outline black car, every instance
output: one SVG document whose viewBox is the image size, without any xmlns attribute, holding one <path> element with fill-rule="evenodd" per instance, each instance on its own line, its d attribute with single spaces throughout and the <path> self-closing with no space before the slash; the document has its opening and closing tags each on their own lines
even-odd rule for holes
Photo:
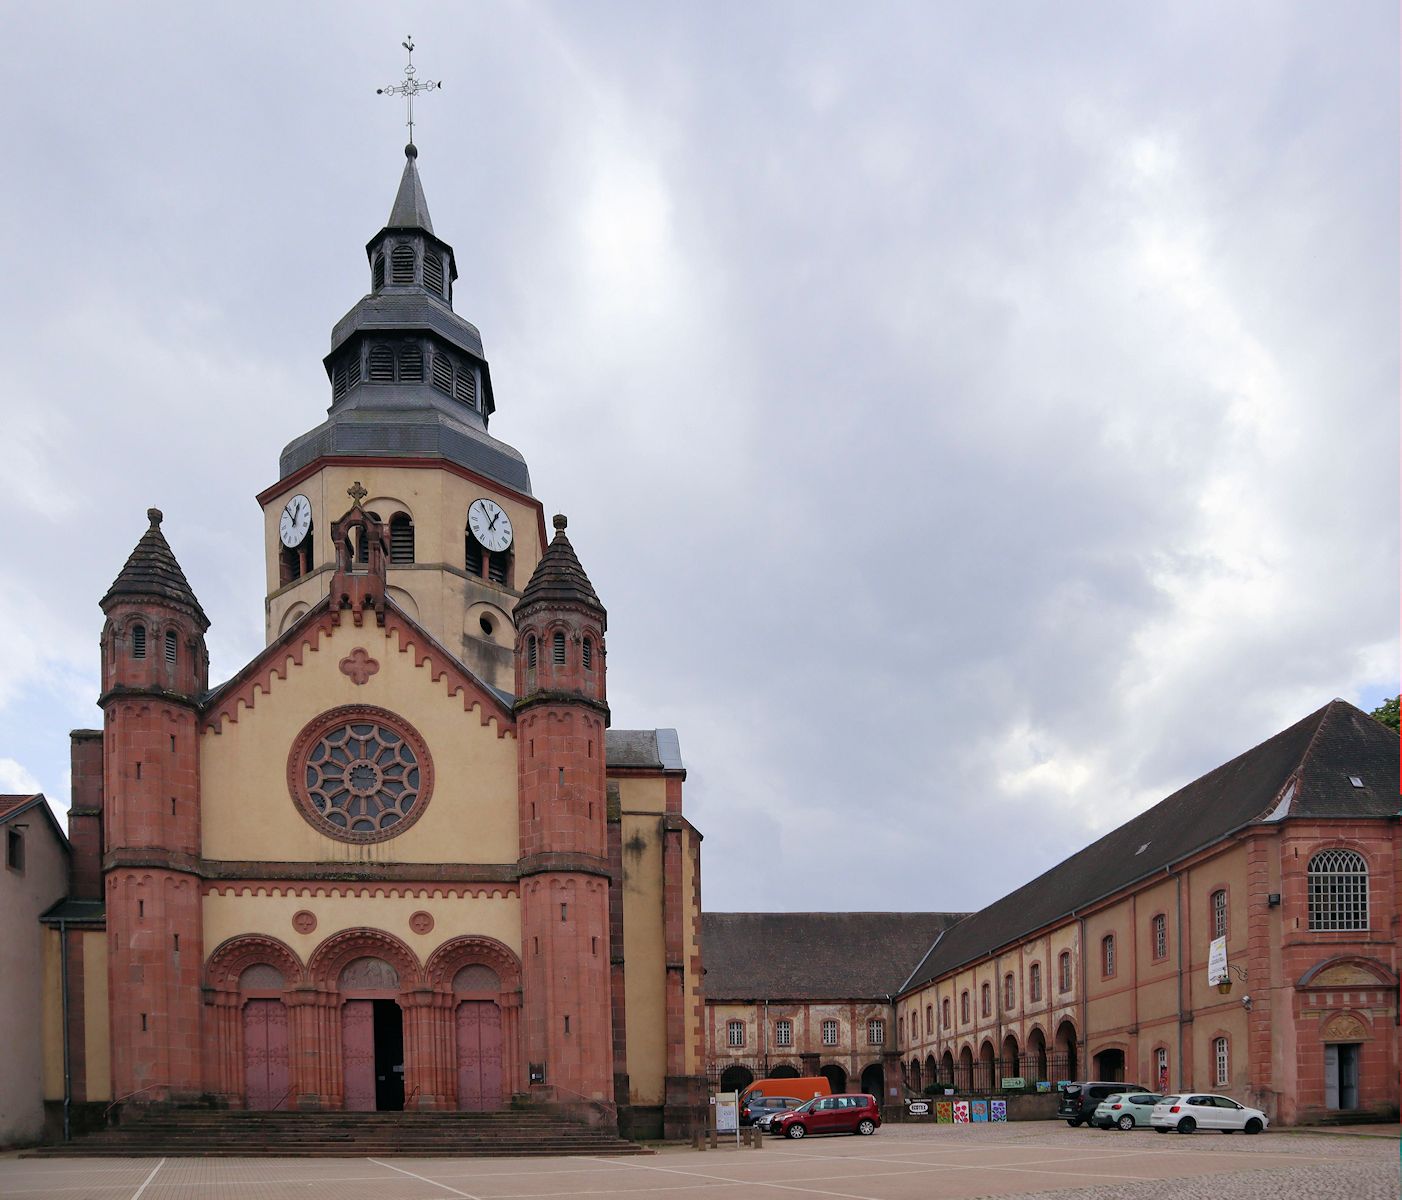
<svg viewBox="0 0 1402 1200">
<path fill-rule="evenodd" d="M 740 1105 L 740 1121 L 742 1125 L 753 1125 L 767 1115 L 796 1109 L 803 1101 L 795 1097 L 762 1095 L 753 1095 L 745 1098 Z"/>
<path fill-rule="evenodd" d="M 1069 1126 L 1074 1127 L 1090 1122 L 1097 1107 L 1106 1096 L 1117 1093 L 1146 1092 L 1150 1090 L 1140 1084 L 1129 1082 L 1081 1081 L 1066 1085 L 1061 1093 L 1056 1116 L 1065 1120 Z"/>
</svg>

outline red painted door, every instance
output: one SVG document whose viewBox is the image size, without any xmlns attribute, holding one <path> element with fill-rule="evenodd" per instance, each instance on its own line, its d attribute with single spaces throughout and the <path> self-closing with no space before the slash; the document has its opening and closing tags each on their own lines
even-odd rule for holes
<svg viewBox="0 0 1402 1200">
<path fill-rule="evenodd" d="M 253 999 L 246 1002 L 243 1009 L 245 1083 L 245 1102 L 250 1110 L 270 1110 L 282 1104 L 289 1090 L 288 1028 L 286 1010 L 282 1002 L 275 999 Z"/>
<path fill-rule="evenodd" d="M 344 1091 L 344 1106 L 347 1111 L 376 1111 L 376 1091 L 373 1000 L 350 1000 L 343 1003 L 341 1025 Z"/>
<path fill-rule="evenodd" d="M 502 1047 L 500 1010 L 495 1003 L 488 1001 L 466 1001 L 459 1004 L 456 1017 L 457 1062 L 458 1066 L 458 1106 L 461 1111 L 485 1111 L 499 1108 L 502 1100 Z"/>
</svg>

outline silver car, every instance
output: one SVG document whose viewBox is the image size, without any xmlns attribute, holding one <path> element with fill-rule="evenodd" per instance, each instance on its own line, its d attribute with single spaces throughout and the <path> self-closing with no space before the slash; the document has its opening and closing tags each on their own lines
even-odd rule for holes
<svg viewBox="0 0 1402 1200">
<path fill-rule="evenodd" d="M 1134 1092 L 1112 1094 L 1101 1101 L 1092 1115 L 1090 1124 L 1103 1129 L 1117 1128 L 1123 1131 L 1128 1131 L 1136 1127 L 1149 1127 L 1154 1106 L 1164 1097 L 1153 1093 Z"/>
<path fill-rule="evenodd" d="M 1228 1133 L 1240 1130 L 1248 1134 L 1258 1134 L 1268 1127 L 1269 1122 L 1265 1113 L 1260 1110 L 1246 1107 L 1228 1097 L 1212 1094 L 1180 1094 L 1164 1096 L 1153 1110 L 1150 1122 L 1156 1132 L 1166 1133 L 1172 1130 L 1186 1134 L 1191 1133 L 1198 1129 L 1215 1130 Z"/>
</svg>

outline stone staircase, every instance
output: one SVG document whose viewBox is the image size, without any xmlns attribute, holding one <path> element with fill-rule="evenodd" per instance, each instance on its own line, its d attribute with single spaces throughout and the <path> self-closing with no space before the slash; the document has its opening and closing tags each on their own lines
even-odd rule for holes
<svg viewBox="0 0 1402 1200">
<path fill-rule="evenodd" d="M 34 1156 L 216 1157 L 534 1157 L 568 1155 L 633 1155 L 652 1152 L 607 1130 L 592 1128 L 529 1109 L 482 1113 L 348 1112 L 306 1113 L 170 1108 L 156 1108 L 127 1117 L 117 1126 L 32 1152 Z"/>
</svg>

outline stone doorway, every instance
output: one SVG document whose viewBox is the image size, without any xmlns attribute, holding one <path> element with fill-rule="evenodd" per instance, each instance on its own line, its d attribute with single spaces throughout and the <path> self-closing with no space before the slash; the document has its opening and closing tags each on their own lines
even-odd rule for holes
<svg viewBox="0 0 1402 1200">
<path fill-rule="evenodd" d="M 1325 1045 L 1325 1106 L 1330 1109 L 1341 1110 L 1351 1110 L 1359 1107 L 1359 1064 L 1361 1043 L 1332 1043 Z"/>
<path fill-rule="evenodd" d="M 396 1000 L 347 1000 L 342 1009 L 342 1032 L 345 1108 L 349 1111 L 398 1111 L 403 1109 L 405 1101 L 403 1079 L 404 1066 L 402 1013 Z"/>
</svg>

